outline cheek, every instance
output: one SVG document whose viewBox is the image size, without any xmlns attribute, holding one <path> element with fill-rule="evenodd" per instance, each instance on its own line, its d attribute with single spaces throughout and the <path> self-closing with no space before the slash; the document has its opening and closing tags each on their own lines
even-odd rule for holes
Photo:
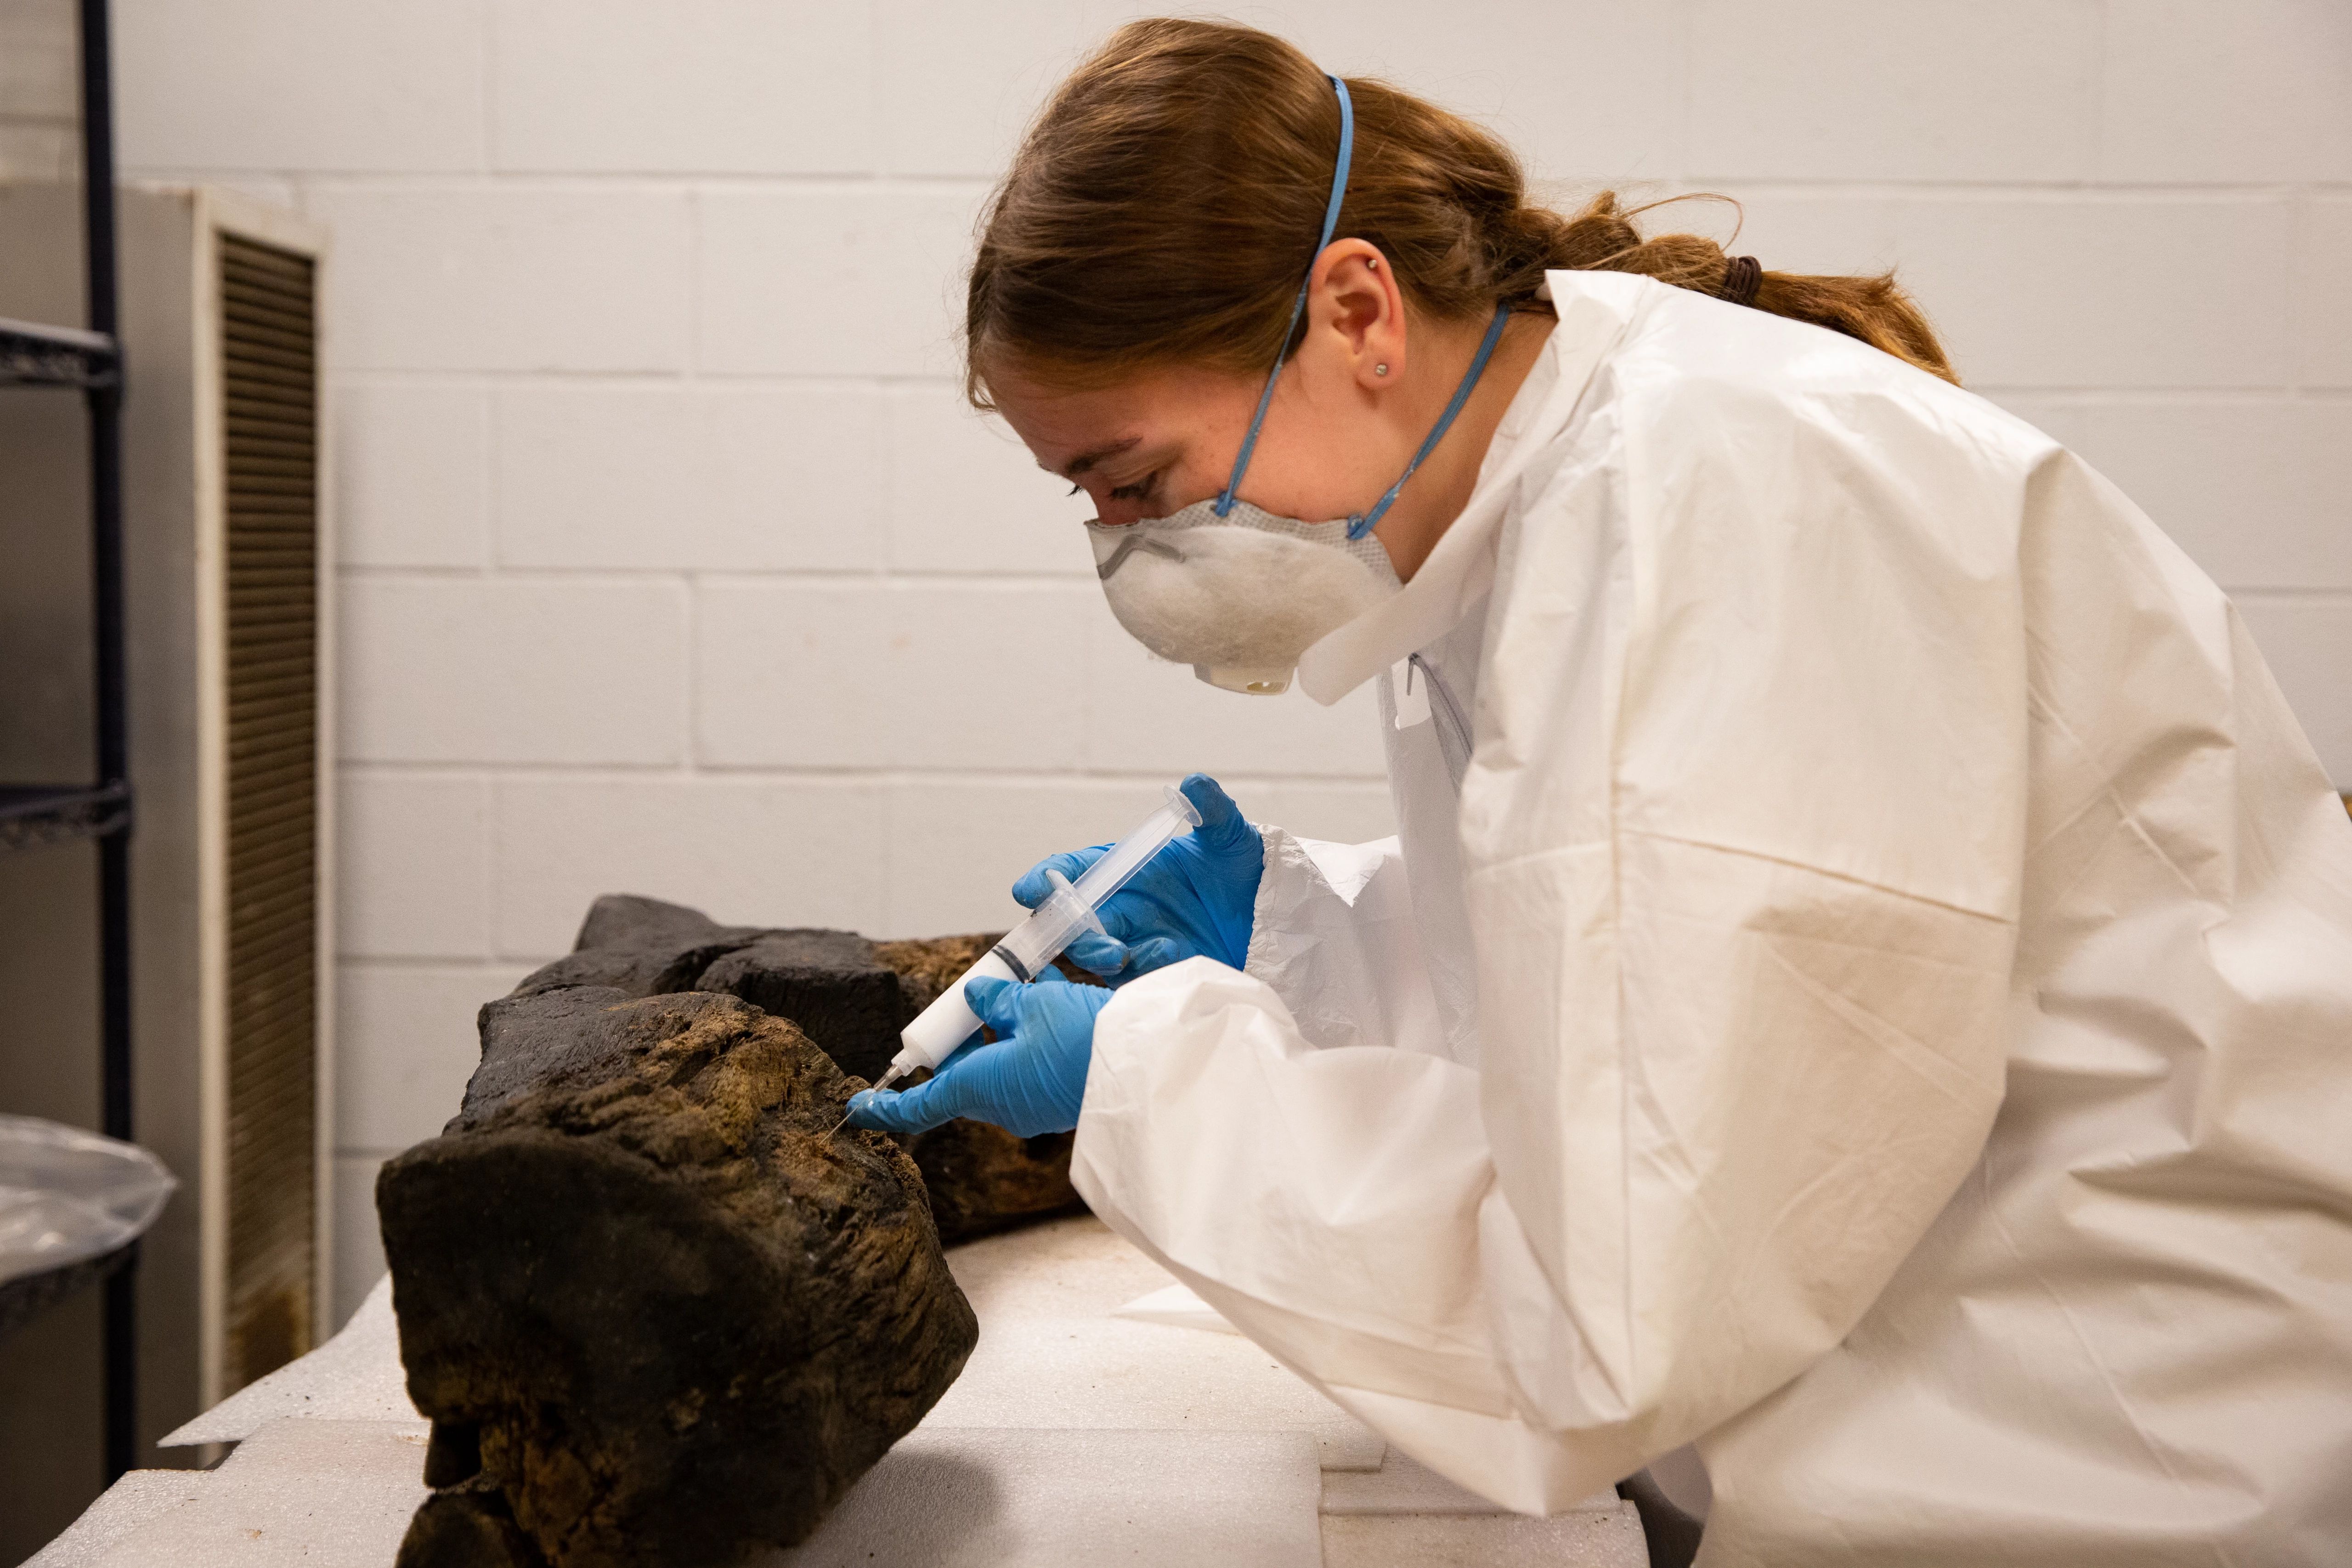
<svg viewBox="0 0 2352 1568">
<path fill-rule="evenodd" d="M 1370 455 L 1348 451 L 1339 434 L 1296 426 L 1277 430 L 1275 414 L 1270 414 L 1240 487 L 1241 498 L 1272 513 L 1307 521 L 1324 521 L 1345 516 L 1361 503 L 1357 492 L 1374 469 Z M 1222 489 L 1228 474 L 1221 470 L 1213 482 L 1213 489 Z"/>
<path fill-rule="evenodd" d="M 1190 451 L 1163 478 L 1160 500 L 1169 513 L 1202 500 L 1212 499 L 1221 494 L 1230 476 L 1234 445 L 1222 447 Z"/>
</svg>

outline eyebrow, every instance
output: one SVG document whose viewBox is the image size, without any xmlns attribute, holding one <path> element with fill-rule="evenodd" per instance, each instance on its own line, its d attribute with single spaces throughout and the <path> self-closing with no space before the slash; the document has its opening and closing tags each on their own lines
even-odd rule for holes
<svg viewBox="0 0 2352 1568">
<path fill-rule="evenodd" d="M 1090 450 L 1076 457 L 1059 470 L 1063 478 L 1074 479 L 1090 470 L 1102 462 L 1129 451 L 1140 445 L 1140 437 L 1130 437 Z"/>
</svg>

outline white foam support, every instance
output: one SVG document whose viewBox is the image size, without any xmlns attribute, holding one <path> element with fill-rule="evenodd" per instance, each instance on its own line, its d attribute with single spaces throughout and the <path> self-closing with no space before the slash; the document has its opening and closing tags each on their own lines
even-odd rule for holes
<svg viewBox="0 0 2352 1568">
<path fill-rule="evenodd" d="M 1326 1515 L 1362 1516 L 1410 1514 L 1504 1515 L 1511 1512 L 1424 1467 L 1400 1451 L 1391 1447 L 1380 1469 L 1370 1472 L 1332 1472 L 1324 1478 L 1320 1507 Z M 1599 1492 L 1577 1504 L 1571 1512 L 1615 1512 L 1622 1501 L 1612 1489 Z"/>
<path fill-rule="evenodd" d="M 982 1322 L 980 1348 L 929 1419 L 867 1474 L 809 1543 L 763 1559 L 765 1568 L 871 1568 L 876 1563 L 1172 1565 L 1211 1562 L 1247 1568 L 1414 1568 L 1459 1563 L 1489 1568 L 1643 1568 L 1642 1532 L 1631 1507 L 1605 1495 L 1549 1521 L 1508 1515 L 1412 1462 L 1243 1338 L 1157 1266 L 1088 1215 L 958 1247 L 950 1263 Z M 215 1472 L 134 1472 L 35 1561 L 37 1568 L 124 1568 L 152 1563 L 218 1568 L 302 1563 L 305 1568 L 383 1568 L 421 1497 L 425 1424 L 406 1400 L 388 1287 L 381 1285 L 336 1339 L 173 1433 L 168 1443 L 240 1442 Z M 1169 1322 L 1224 1332 L 1171 1332 Z"/>
<path fill-rule="evenodd" d="M 128 1471 L 84 1511 L 75 1522 L 21 1566 L 25 1568 L 93 1568 L 116 1543 L 140 1527 L 194 1500 L 213 1478 L 208 1471 L 156 1469 Z"/>
<path fill-rule="evenodd" d="M 352 1421 L 422 1421 L 407 1394 L 391 1302 L 391 1281 L 381 1279 L 343 1330 L 320 1348 L 260 1379 L 161 1439 L 160 1447 L 246 1440 L 271 1422 L 289 1417 Z"/>
<path fill-rule="evenodd" d="M 1546 1518 L 1498 1515 L 1326 1516 L 1322 1521 L 1323 1568 L 1647 1568 L 1649 1557 L 1637 1514 L 1629 1502 L 1610 1512 L 1578 1510 Z"/>
<path fill-rule="evenodd" d="M 857 1484 L 810 1541 L 795 1550 L 757 1559 L 761 1568 L 868 1568 L 879 1563 L 924 1564 L 929 1568 L 1092 1568 L 1112 1561 L 1142 1568 L 1323 1568 L 1317 1517 L 1318 1446 L 1307 1432 L 966 1429 L 926 1427 L 903 1439 Z"/>
<path fill-rule="evenodd" d="M 1621 1561 L 1638 1568 L 1647 1561 L 1636 1511 L 1612 1489 L 1598 1492 L 1567 1511 L 1607 1521 L 1566 1523 L 1520 1518 L 1391 1447 L 1377 1470 L 1326 1469 L 1320 1500 L 1330 1568 L 1345 1563 L 1381 1568 L 1387 1564 L 1473 1563 L 1484 1568 L 1538 1563 L 1552 1568 L 1612 1568 Z M 1235 1335 L 1239 1331 L 1181 1282 L 1131 1300 L 1114 1310 L 1120 1319 Z M 1630 1521 L 1635 1544 L 1629 1557 L 1622 1538 Z"/>
<path fill-rule="evenodd" d="M 1117 1309 L 1114 1315 L 1124 1319 L 1236 1335 L 1240 1332 L 1214 1309 L 1186 1286 L 1180 1283 L 1142 1296 Z"/>
<path fill-rule="evenodd" d="M 1196 1303 L 1198 1315 L 1215 1316 L 1159 1267 L 1090 1216 L 1080 1216 L 971 1244 L 949 1252 L 950 1266 L 984 1324 L 981 1345 L 926 1425 L 950 1426 L 1305 1430 L 1316 1434 L 1326 1468 L 1376 1470 L 1384 1447 L 1376 1434 L 1235 1334 L 1169 1334 L 1157 1320 L 1138 1322 L 1111 1315 L 1140 1295 L 1174 1303 L 1178 1293 Z M 346 1420 L 422 1420 L 407 1398 L 387 1279 L 379 1283 L 343 1331 L 320 1349 L 249 1386 L 163 1438 L 163 1447 L 244 1440 L 270 1421 L 290 1416 Z"/>
<path fill-rule="evenodd" d="M 1367 1473 L 1327 1472 L 1322 1479 L 1322 1531 L 1327 1568 L 1646 1568 L 1647 1549 L 1635 1508 L 1607 1489 L 1551 1518 L 1522 1517 L 1481 1498 L 1391 1447 L 1381 1470 Z"/>
<path fill-rule="evenodd" d="M 1375 1470 L 1386 1447 L 1379 1435 L 1238 1335 L 1180 1332 L 1112 1315 L 1123 1304 L 1176 1283 L 1171 1276 L 1091 1216 L 1080 1216 L 971 1244 L 950 1252 L 950 1266 L 982 1321 L 981 1342 L 961 1375 L 927 1417 L 924 1427 L 981 1427 L 1305 1431 L 1315 1435 L 1324 1469 Z"/>
<path fill-rule="evenodd" d="M 1037 1430 L 989 1427 L 922 1429 L 903 1440 L 862 1479 L 807 1543 L 757 1559 L 762 1568 L 869 1568 L 876 1563 L 924 1563 L 938 1568 L 1087 1568 L 1108 1560 L 1152 1568 L 1214 1563 L 1222 1568 L 1321 1568 L 1318 1444 L 1307 1431 Z M 62 1538 L 43 1556 L 43 1568 L 120 1568 L 168 1563 L 175 1568 L 381 1568 L 392 1562 L 422 1488 L 425 1424 L 285 1418 L 261 1428 L 213 1474 L 145 1473 L 176 1479 L 142 1510 L 130 1496 L 75 1538 Z"/>
<path fill-rule="evenodd" d="M 393 1562 L 410 1517 L 425 1494 L 422 1473 L 428 1426 L 421 1421 L 352 1421 L 284 1417 L 256 1430 L 183 1504 L 157 1515 L 117 1539 L 90 1568 L 384 1568 Z"/>
</svg>

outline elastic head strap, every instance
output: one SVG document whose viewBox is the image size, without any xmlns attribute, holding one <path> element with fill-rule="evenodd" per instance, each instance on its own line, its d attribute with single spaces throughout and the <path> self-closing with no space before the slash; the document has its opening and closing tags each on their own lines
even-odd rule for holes
<svg viewBox="0 0 2352 1568">
<path fill-rule="evenodd" d="M 1388 489 L 1369 511 L 1349 517 L 1346 538 L 1356 541 L 1370 532 L 1393 503 L 1409 479 L 1432 452 L 1459 414 L 1484 372 L 1510 314 L 1508 305 L 1499 303 L 1471 363 L 1444 411 L 1400 478 Z"/>
<path fill-rule="evenodd" d="M 1328 76 L 1337 94 L 1340 115 L 1340 134 L 1330 193 L 1319 237 L 1307 274 L 1300 286 L 1275 362 L 1225 488 L 1213 506 L 1215 516 L 1226 517 L 1235 503 L 1235 494 L 1248 467 L 1280 373 L 1286 360 L 1289 344 L 1306 308 L 1311 286 L 1315 260 L 1331 241 L 1341 207 L 1352 155 L 1353 118 L 1351 99 L 1343 80 L 1335 76 Z"/>
</svg>

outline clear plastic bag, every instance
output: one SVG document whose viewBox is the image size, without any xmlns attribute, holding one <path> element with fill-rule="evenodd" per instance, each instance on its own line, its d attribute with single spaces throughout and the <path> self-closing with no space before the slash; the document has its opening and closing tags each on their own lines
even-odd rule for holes
<svg viewBox="0 0 2352 1568">
<path fill-rule="evenodd" d="M 160 1214 L 177 1183 L 159 1159 L 143 1148 L 75 1128 L 30 1117 L 0 1114 L 0 1283 L 57 1268 L 114 1250 L 142 1234 Z"/>
</svg>

